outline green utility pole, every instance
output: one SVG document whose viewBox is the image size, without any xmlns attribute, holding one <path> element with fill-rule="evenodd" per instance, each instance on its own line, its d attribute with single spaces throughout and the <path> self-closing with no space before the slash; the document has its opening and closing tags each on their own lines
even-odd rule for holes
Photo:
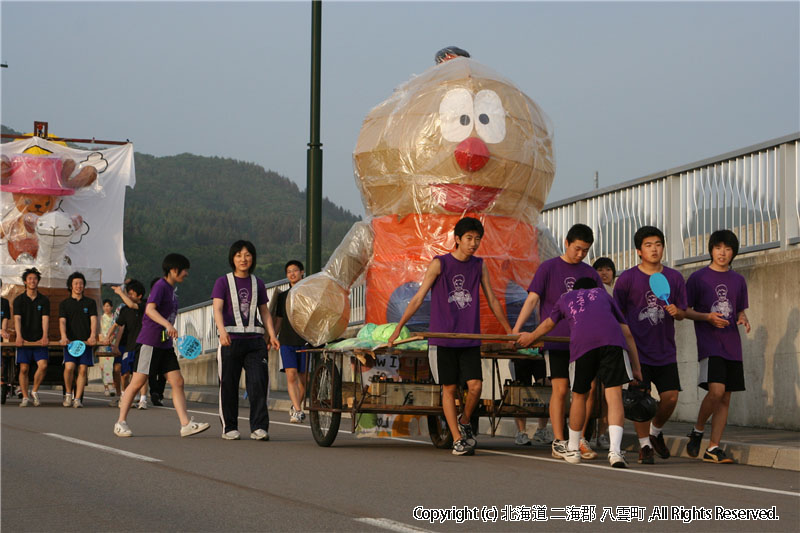
<svg viewBox="0 0 800 533">
<path fill-rule="evenodd" d="M 320 96 L 321 74 L 321 25 L 322 5 L 321 0 L 312 0 L 311 76 L 310 136 L 307 153 L 307 213 L 306 236 L 306 273 L 311 274 L 321 271 L 321 239 L 322 171 L 322 144 L 320 140 Z"/>
</svg>

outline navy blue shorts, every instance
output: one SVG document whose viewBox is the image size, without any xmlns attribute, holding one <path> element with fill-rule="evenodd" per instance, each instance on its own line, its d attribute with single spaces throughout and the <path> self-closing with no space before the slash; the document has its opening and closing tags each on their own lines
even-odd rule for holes
<svg viewBox="0 0 800 533">
<path fill-rule="evenodd" d="M 34 365 L 41 360 L 49 360 L 48 348 L 43 346 L 29 346 L 25 347 L 18 347 L 16 353 L 16 364 L 25 364 Z"/>
<path fill-rule="evenodd" d="M 123 353 L 120 357 L 121 369 L 121 375 L 129 374 L 133 374 L 135 367 L 135 351 L 128 351 Z M 116 357 L 115 362 L 116 364 Z"/>
<path fill-rule="evenodd" d="M 93 350 L 91 346 L 86 345 L 83 353 L 79 357 L 75 357 L 69 354 L 68 347 L 64 347 L 64 364 L 71 363 L 79 365 L 84 365 L 88 367 L 94 366 Z"/>
<path fill-rule="evenodd" d="M 298 353 L 298 350 L 303 349 L 305 346 L 294 346 L 280 345 L 280 352 L 282 363 L 281 371 L 284 372 L 288 368 L 295 368 L 301 374 L 306 372 L 306 353 Z"/>
</svg>

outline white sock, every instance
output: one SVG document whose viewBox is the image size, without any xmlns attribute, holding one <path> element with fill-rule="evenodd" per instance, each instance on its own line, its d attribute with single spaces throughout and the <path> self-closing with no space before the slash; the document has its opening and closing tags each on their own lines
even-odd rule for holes
<svg viewBox="0 0 800 533">
<path fill-rule="evenodd" d="M 718 446 L 712 446 L 714 447 L 710 447 L 706 450 L 709 451 L 713 451 L 713 450 L 718 448 Z"/>
<path fill-rule="evenodd" d="M 650 428 L 650 435 L 654 435 L 652 436 L 657 437 L 662 433 L 662 428 L 660 427 L 656 427 L 651 421 Z"/>
<path fill-rule="evenodd" d="M 621 453 L 621 442 L 623 435 L 623 426 L 609 425 L 608 430 L 610 440 L 609 450 L 617 453 Z"/>
<path fill-rule="evenodd" d="M 569 427 L 569 435 L 568 450 L 575 451 L 579 450 L 580 446 L 581 430 L 573 430 Z"/>
<path fill-rule="evenodd" d="M 650 446 L 650 444 L 649 437 L 646 437 L 642 438 L 637 439 L 639 440 L 640 448 L 644 448 L 646 446 Z"/>
<path fill-rule="evenodd" d="M 704 431 L 702 430 L 697 429 L 696 425 L 693 429 L 693 431 L 694 431 L 699 434 L 703 434 Z"/>
</svg>

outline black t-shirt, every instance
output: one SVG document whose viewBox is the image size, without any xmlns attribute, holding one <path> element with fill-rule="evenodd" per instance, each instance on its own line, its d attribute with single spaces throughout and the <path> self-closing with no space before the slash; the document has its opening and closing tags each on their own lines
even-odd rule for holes
<svg viewBox="0 0 800 533">
<path fill-rule="evenodd" d="M 76 340 L 87 341 L 91 332 L 91 325 L 90 316 L 97 316 L 97 308 L 95 300 L 90 298 L 84 297 L 78 300 L 70 296 L 59 304 L 59 318 L 65 318 L 67 338 L 71 341 Z"/>
<path fill-rule="evenodd" d="M 10 313 L 10 306 L 9 301 L 5 298 L 0 298 L 0 328 L 3 320 L 7 319 L 12 320 Z"/>
<path fill-rule="evenodd" d="M 125 327 L 120 339 L 120 346 L 124 346 L 126 350 L 133 351 L 139 333 L 141 328 L 144 311 L 144 307 L 140 304 L 138 310 L 127 306 L 122 307 L 119 312 L 116 322 L 117 325 Z"/>
<path fill-rule="evenodd" d="M 25 291 L 14 299 L 13 305 L 14 315 L 21 317 L 21 332 L 23 340 L 31 342 L 36 342 L 42 339 L 44 332 L 42 328 L 42 316 L 50 316 L 50 303 L 48 298 L 40 293 L 33 299 L 29 298 Z"/>
<path fill-rule="evenodd" d="M 286 301 L 290 289 L 278 293 L 274 316 L 282 318 L 278 339 L 281 345 L 292 346 L 302 346 L 306 344 L 306 341 L 295 332 L 286 316 Z"/>
</svg>

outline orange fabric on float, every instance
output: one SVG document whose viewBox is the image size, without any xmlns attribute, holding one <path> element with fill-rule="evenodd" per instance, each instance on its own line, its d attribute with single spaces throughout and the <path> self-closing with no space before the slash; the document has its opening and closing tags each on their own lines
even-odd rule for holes
<svg viewBox="0 0 800 533">
<path fill-rule="evenodd" d="M 373 258 L 367 272 L 366 321 L 381 324 L 387 322 L 386 312 L 392 292 L 402 284 L 409 282 L 421 283 L 428 265 L 435 256 L 449 253 L 455 246 L 453 231 L 455 224 L 464 216 L 471 216 L 479 219 L 484 225 L 485 233 L 476 255 L 482 258 L 487 266 L 492 290 L 505 311 L 505 294 L 510 281 L 526 290 L 539 263 L 536 229 L 528 224 L 508 217 L 468 213 L 464 215 L 445 215 L 419 214 L 402 217 L 394 216 L 377 217 L 371 221 L 374 233 Z M 483 333 L 506 333 L 488 307 L 485 297 L 481 297 L 481 328 Z"/>
</svg>

